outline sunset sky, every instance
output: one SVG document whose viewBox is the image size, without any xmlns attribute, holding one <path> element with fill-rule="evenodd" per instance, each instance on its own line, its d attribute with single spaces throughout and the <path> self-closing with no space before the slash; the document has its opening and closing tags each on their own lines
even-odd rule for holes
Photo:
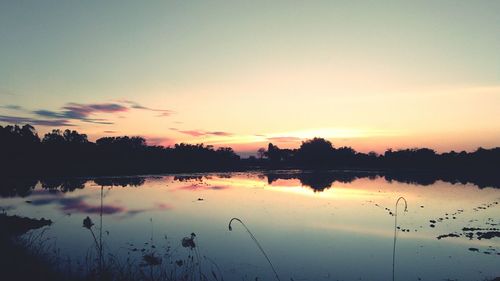
<svg viewBox="0 0 500 281">
<path fill-rule="evenodd" d="M 42 134 L 54 128 L 74 129 L 88 134 L 91 140 L 104 136 L 143 135 L 150 144 L 171 145 L 178 142 L 201 143 L 232 147 L 244 156 L 271 142 L 281 147 L 298 147 L 302 140 L 316 136 L 328 138 L 336 147 L 348 145 L 358 150 L 383 152 L 386 148 L 430 147 L 439 151 L 460 150 L 500 146 L 500 1 L 145 1 L 0 1 L 0 125 L 31 123 Z"/>
</svg>

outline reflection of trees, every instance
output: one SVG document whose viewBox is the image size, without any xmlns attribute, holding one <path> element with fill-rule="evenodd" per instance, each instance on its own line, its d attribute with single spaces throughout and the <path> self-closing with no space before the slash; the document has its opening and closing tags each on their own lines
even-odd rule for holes
<svg viewBox="0 0 500 281">
<path fill-rule="evenodd" d="M 269 185 L 270 184 L 279 179 L 298 179 L 303 186 L 307 186 L 311 188 L 315 191 L 319 191 L 320 192 L 331 187 L 334 182 L 349 183 L 360 177 L 372 177 L 374 173 L 368 172 L 360 172 L 338 171 L 311 171 L 307 172 L 281 173 L 266 173 Z"/>
<path fill-rule="evenodd" d="M 61 183 L 60 190 L 63 192 L 69 192 L 73 191 L 77 189 L 83 189 L 87 180 L 85 179 L 73 178 L 75 179 L 65 179 L 62 184 Z"/>
<path fill-rule="evenodd" d="M 12 197 L 16 196 L 25 197 L 31 194 L 32 191 L 35 187 L 38 182 L 38 179 L 30 179 L 0 178 L 0 197 Z"/>
<path fill-rule="evenodd" d="M 316 191 L 320 192 L 325 190 L 326 189 L 330 188 L 335 180 L 335 178 L 326 174 L 313 173 L 311 174 L 305 174 L 299 178 L 300 181 L 302 185 L 311 187 L 314 191 Z"/>
<path fill-rule="evenodd" d="M 179 176 L 174 176 L 174 181 L 184 182 L 195 181 L 201 182 L 203 180 L 203 176 L 199 175 L 177 175 Z"/>
<path fill-rule="evenodd" d="M 59 190 L 63 192 L 71 192 L 77 189 L 82 189 L 84 188 L 87 181 L 86 179 L 78 178 L 44 178 L 40 180 L 40 181 L 42 188 L 52 190 Z"/>
<path fill-rule="evenodd" d="M 437 177 L 431 174 L 419 173 L 412 173 L 395 172 L 391 173 L 386 173 L 385 172 L 384 177 L 388 182 L 395 181 L 411 184 L 416 184 L 426 186 L 434 184 L 438 179 L 437 178 Z"/>
<path fill-rule="evenodd" d="M 137 187 L 142 186 L 145 182 L 145 178 L 143 177 L 115 177 L 111 178 L 97 178 L 93 180 L 97 185 L 107 187 L 119 186 L 124 187 L 129 186 L 133 187 Z"/>
<path fill-rule="evenodd" d="M 470 183 L 477 185 L 479 188 L 490 187 L 500 188 L 500 177 L 489 174 L 474 174 L 470 175 L 464 174 L 442 174 L 407 172 L 398 172 L 394 171 L 390 172 L 376 171 L 367 172 L 359 171 L 310 171 L 308 172 L 289 172 L 265 173 L 269 184 L 279 179 L 298 179 L 303 186 L 307 186 L 316 191 L 320 192 L 331 187 L 334 182 L 349 183 L 360 178 L 368 178 L 373 180 L 378 177 L 382 177 L 389 182 L 394 181 L 404 183 L 424 186 L 428 186 L 433 184 L 440 180 L 454 184 L 459 183 L 463 184 Z"/>
<path fill-rule="evenodd" d="M 488 172 L 480 173 L 482 172 L 472 173 L 452 173 L 430 172 L 415 172 L 395 171 L 390 172 L 380 172 L 379 174 L 384 177 L 387 181 L 394 181 L 417 185 L 428 186 L 433 184 L 437 181 L 442 181 L 454 184 L 458 183 L 463 184 L 471 183 L 481 188 L 489 187 L 500 188 L 500 176 Z"/>
</svg>

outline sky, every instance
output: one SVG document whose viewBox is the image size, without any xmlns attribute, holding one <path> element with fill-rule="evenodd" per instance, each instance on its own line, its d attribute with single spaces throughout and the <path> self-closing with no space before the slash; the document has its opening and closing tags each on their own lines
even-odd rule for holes
<svg viewBox="0 0 500 281">
<path fill-rule="evenodd" d="M 91 141 L 103 136 L 140 135 L 151 144 L 166 146 L 182 142 L 230 146 L 243 155 L 248 155 L 271 142 L 283 148 L 299 147 L 303 140 L 317 136 L 329 139 L 336 147 L 351 146 L 357 150 L 383 152 L 386 148 L 428 147 L 441 151 L 474 150 L 478 147 L 500 147 L 500 1 L 141 1 L 0 1 L 0 125 L 33 123 L 41 135 L 55 128 L 76 130 L 88 134 Z"/>
</svg>

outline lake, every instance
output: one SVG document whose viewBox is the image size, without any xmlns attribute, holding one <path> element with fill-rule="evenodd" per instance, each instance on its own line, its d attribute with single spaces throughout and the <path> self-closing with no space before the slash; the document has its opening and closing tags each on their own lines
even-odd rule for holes
<svg viewBox="0 0 500 281">
<path fill-rule="evenodd" d="M 166 252 L 161 261 L 175 267 L 193 257 L 201 262 L 201 270 L 213 271 L 227 280 L 276 280 L 273 267 L 281 280 L 392 280 L 394 271 L 394 280 L 489 280 L 500 275 L 500 239 L 497 235 L 500 221 L 500 189 L 468 183 L 397 181 L 373 173 L 277 171 L 276 172 L 218 173 L 83 179 L 55 179 L 30 182 L 26 188 L 20 182 L 15 191 L 0 198 L 0 206 L 7 214 L 50 219 L 54 222 L 51 226 L 30 232 L 30 238 L 39 234 L 57 249 L 57 255 L 76 268 L 83 265 L 86 257 L 96 252 L 94 239 L 90 231 L 81 225 L 87 216 L 94 222 L 93 231 L 98 241 L 101 236 L 104 253 L 122 262 L 142 263 L 144 254 L 152 253 L 160 257 Z M 232 218 L 237 218 L 246 225 L 267 255 L 272 267 L 239 220 L 233 220 L 230 232 L 228 225 Z M 400 198 L 397 209 L 397 227 L 395 233 L 396 201 Z M 180 243 L 185 236 L 185 242 L 193 241 L 194 245 Z"/>
</svg>

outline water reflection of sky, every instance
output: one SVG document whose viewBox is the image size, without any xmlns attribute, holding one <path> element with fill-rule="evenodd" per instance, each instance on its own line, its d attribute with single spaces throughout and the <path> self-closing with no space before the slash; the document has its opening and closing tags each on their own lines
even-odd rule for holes
<svg viewBox="0 0 500 281">
<path fill-rule="evenodd" d="M 87 215 L 97 222 L 102 209 L 106 248 L 120 255 L 125 253 L 127 243 L 142 244 L 152 238 L 157 244 L 166 243 L 164 236 L 175 247 L 182 238 L 192 232 L 196 233 L 200 252 L 214 260 L 223 269 L 225 280 L 254 279 L 256 275 L 267 281 L 273 276 L 268 265 L 242 227 L 236 226 L 231 233 L 226 226 L 232 217 L 240 217 L 254 233 L 268 253 L 276 268 L 284 280 L 382 280 L 389 280 L 391 276 L 394 218 L 391 214 L 398 196 L 404 196 L 408 202 L 408 213 L 399 212 L 398 224 L 404 231 L 398 231 L 396 280 L 437 280 L 441 279 L 478 280 L 500 275 L 499 266 L 500 238 L 481 239 L 462 237 L 449 237 L 438 240 L 437 236 L 450 233 L 462 233 L 463 227 L 498 228 L 500 223 L 499 208 L 500 190 L 492 188 L 479 189 L 475 186 L 440 182 L 425 186 L 389 181 L 379 177 L 363 177 L 348 181 L 334 181 L 328 188 L 322 182 L 319 190 L 304 185 L 304 181 L 289 175 L 271 179 L 259 173 L 237 173 L 233 174 L 186 175 L 182 176 L 147 177 L 128 185 L 126 180 L 106 182 L 102 180 L 86 181 L 83 188 L 62 192 L 57 189 L 43 189 L 40 183 L 26 198 L 0 198 L 0 206 L 6 208 L 8 213 L 37 218 L 50 218 L 55 222 L 45 234 L 55 238 L 62 253 L 81 258 L 93 244 L 91 238 L 82 226 L 82 221 Z M 478 248 L 476 253 L 468 248 Z M 101 209 L 101 186 L 103 198 Z"/>
</svg>

